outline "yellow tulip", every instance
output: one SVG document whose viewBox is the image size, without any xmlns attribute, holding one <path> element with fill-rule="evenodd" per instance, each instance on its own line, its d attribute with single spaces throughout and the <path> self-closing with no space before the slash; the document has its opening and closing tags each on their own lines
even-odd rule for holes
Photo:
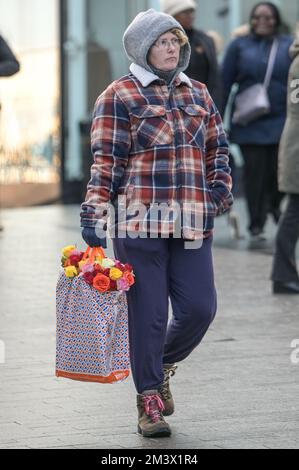
<svg viewBox="0 0 299 470">
<path fill-rule="evenodd" d="M 69 266 L 65 268 L 64 269 L 66 277 L 71 278 L 76 277 L 78 274 L 78 272 L 75 266 Z"/>
<path fill-rule="evenodd" d="M 111 268 L 110 271 L 109 275 L 110 279 L 115 281 L 121 278 L 123 274 L 122 271 L 121 271 L 117 268 Z"/>
</svg>

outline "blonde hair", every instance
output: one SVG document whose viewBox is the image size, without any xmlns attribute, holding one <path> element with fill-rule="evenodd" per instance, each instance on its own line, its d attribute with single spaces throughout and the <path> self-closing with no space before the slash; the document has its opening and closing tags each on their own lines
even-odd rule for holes
<svg viewBox="0 0 299 470">
<path fill-rule="evenodd" d="M 175 28 L 169 31 L 169 32 L 173 34 L 179 39 L 181 47 L 188 43 L 188 38 L 184 32 L 177 28 Z"/>
</svg>

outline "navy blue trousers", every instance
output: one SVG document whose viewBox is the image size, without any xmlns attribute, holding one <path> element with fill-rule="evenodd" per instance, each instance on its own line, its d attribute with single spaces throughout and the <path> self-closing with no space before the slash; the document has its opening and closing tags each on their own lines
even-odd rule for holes
<svg viewBox="0 0 299 470">
<path fill-rule="evenodd" d="M 184 240 L 177 238 L 135 239 L 127 238 L 113 238 L 114 256 L 122 262 L 130 263 L 133 267 L 136 278 L 135 283 L 127 293 L 129 320 L 129 334 L 131 369 L 137 393 L 159 388 L 163 382 L 163 365 L 183 361 L 201 341 L 208 329 L 216 314 L 217 302 L 214 281 L 212 254 L 212 237 L 205 239 L 201 248 L 191 249 L 185 249 Z M 169 297 L 172 305 L 173 316 L 168 325 L 168 317 Z"/>
</svg>

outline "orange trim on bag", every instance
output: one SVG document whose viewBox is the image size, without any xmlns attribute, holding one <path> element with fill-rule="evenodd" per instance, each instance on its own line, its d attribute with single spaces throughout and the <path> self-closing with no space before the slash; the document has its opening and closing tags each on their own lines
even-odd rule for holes
<svg viewBox="0 0 299 470">
<path fill-rule="evenodd" d="M 86 251 L 85 251 L 83 256 L 82 259 L 83 260 L 87 259 L 90 251 L 92 249 L 88 246 L 86 249 Z"/>
<path fill-rule="evenodd" d="M 112 372 L 109 376 L 104 376 L 85 374 L 81 374 L 63 371 L 56 369 L 56 375 L 57 377 L 61 377 L 68 378 L 74 380 L 91 382 L 106 383 L 114 383 L 123 380 L 129 376 L 130 372 L 129 370 L 119 371 Z"/>
<path fill-rule="evenodd" d="M 95 257 L 99 257 L 102 259 L 106 257 L 104 251 L 102 247 L 94 247 L 92 248 L 88 246 L 82 258 L 82 260 L 85 260 L 89 258 L 89 262 L 92 264 L 94 263 L 95 259 Z"/>
<path fill-rule="evenodd" d="M 95 248 L 96 252 L 96 256 L 98 256 L 102 258 L 105 258 L 106 257 L 104 251 L 102 247 L 97 247 Z"/>
</svg>

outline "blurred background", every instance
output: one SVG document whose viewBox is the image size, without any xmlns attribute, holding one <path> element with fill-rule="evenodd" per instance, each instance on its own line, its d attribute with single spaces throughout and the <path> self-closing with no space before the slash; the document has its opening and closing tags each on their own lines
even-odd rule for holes
<svg viewBox="0 0 299 470">
<path fill-rule="evenodd" d="M 72 243 L 83 249 L 80 225 L 80 204 L 84 201 L 92 160 L 89 135 L 92 110 L 97 97 L 111 81 L 127 74 L 129 64 L 123 51 L 122 38 L 125 29 L 138 12 L 152 7 L 160 10 L 160 0 L 0 0 L 0 262 L 1 309 L 0 316 L 0 448 L 142 448 L 147 446 L 136 433 L 134 387 L 131 380 L 115 388 L 55 379 L 56 305 L 55 292 L 62 247 Z M 214 259 L 219 311 L 203 345 L 186 362 L 175 380 L 178 415 L 173 421 L 175 434 L 168 444 L 150 442 L 151 448 L 252 448 L 299 448 L 298 416 L 299 412 L 298 391 L 298 344 L 298 296 L 274 296 L 271 289 L 270 276 L 278 220 L 267 218 L 266 238 L 256 241 L 245 235 L 248 213 L 242 182 L 244 162 L 240 148 L 235 144 L 231 149 L 235 164 L 234 179 L 235 204 L 231 212 L 215 220 Z M 194 28 L 203 30 L 215 39 L 219 64 L 224 63 L 225 51 L 234 36 L 246 33 L 250 12 L 258 0 L 197 0 Z M 299 293 L 299 281 L 295 260 L 296 230 L 299 225 L 299 193 L 287 219 L 287 230 L 280 230 L 279 245 L 285 252 L 276 263 L 281 272 L 286 258 L 294 282 L 281 286 L 288 292 Z M 286 40 L 274 80 L 274 98 L 286 103 L 288 60 L 288 41 L 293 42 L 292 37 Z M 273 0 L 283 15 L 283 32 L 294 35 L 299 19 L 299 0 Z M 3 38 L 13 53 L 9 71 L 2 63 Z M 261 54 L 253 52 L 254 66 L 248 65 L 249 72 L 267 65 Z M 293 150 L 285 153 L 297 166 L 298 140 L 295 127 Z M 277 77 L 283 70 L 285 66 L 281 88 L 284 92 L 276 92 Z M 250 193 L 256 194 L 255 177 L 250 177 Z M 112 240 L 108 239 L 107 255 L 113 257 Z M 267 139 L 274 127 L 271 122 L 264 134 Z M 111 410 L 117 410 L 117 421 L 111 420 Z M 186 407 L 186 389 L 191 405 Z M 258 160 L 257 174 L 261 174 Z"/>
<path fill-rule="evenodd" d="M 151 7 L 160 9 L 160 0 L 9 0 L 0 0 L 0 33 L 14 52 L 21 65 L 20 72 L 12 77 L 1 77 L 0 84 L 1 119 L 0 164 L 1 208 L 28 206 L 51 202 L 80 203 L 85 195 L 86 184 L 90 174 L 89 129 L 91 111 L 96 98 L 111 81 L 127 73 L 128 63 L 122 48 L 122 36 L 126 27 L 138 12 Z M 220 35 L 219 60 L 235 29 L 248 21 L 249 13 L 256 0 L 211 0 L 198 2 L 195 26 L 206 31 L 215 31 Z M 293 32 L 299 19 L 299 0 L 274 1 L 282 10 L 286 31 Z"/>
</svg>

